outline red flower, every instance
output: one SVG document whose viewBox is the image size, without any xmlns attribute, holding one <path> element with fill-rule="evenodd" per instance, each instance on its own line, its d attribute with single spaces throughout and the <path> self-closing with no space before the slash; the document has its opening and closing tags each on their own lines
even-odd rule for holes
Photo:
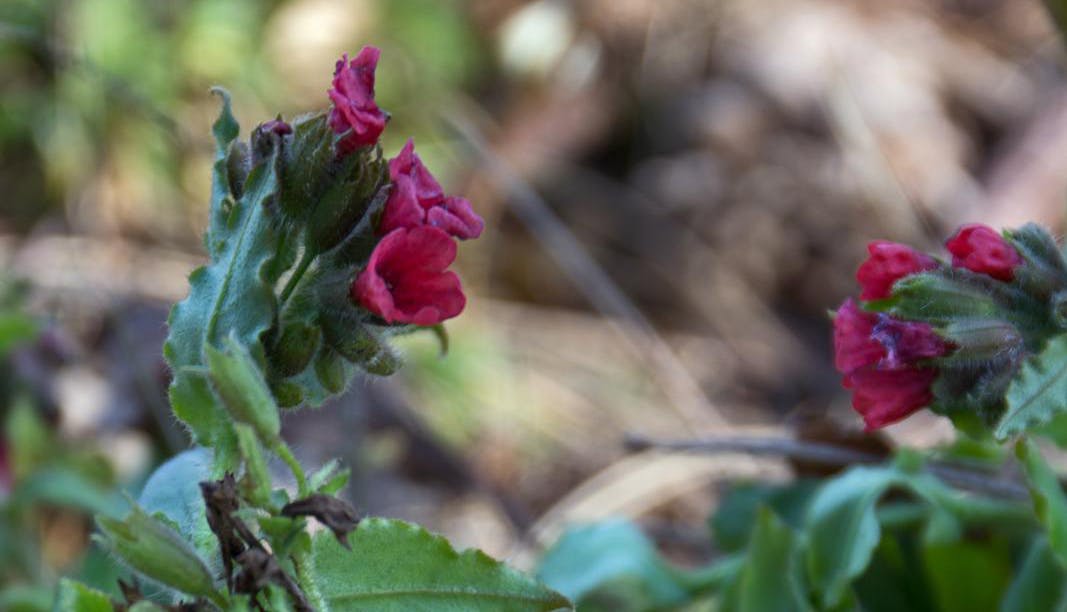
<svg viewBox="0 0 1067 612">
<path fill-rule="evenodd" d="M 1014 278 L 1014 268 L 1023 262 L 1018 252 L 990 227 L 980 224 L 969 224 L 961 227 L 946 243 L 947 250 L 953 255 L 952 265 L 956 267 L 962 267 L 977 273 L 983 273 L 1002 281 L 1008 282 Z"/>
<path fill-rule="evenodd" d="M 853 391 L 852 406 L 863 417 L 868 431 L 880 428 L 903 419 L 929 404 L 934 399 L 930 387 L 938 375 L 937 369 L 919 364 L 923 360 L 946 355 L 952 347 L 937 335 L 926 323 L 903 321 L 884 314 L 869 313 L 860 309 L 853 300 L 847 299 L 837 311 L 834 318 L 835 367 L 843 374 L 843 386 Z"/>
<path fill-rule="evenodd" d="M 358 276 L 351 289 L 353 299 L 388 322 L 411 323 L 424 326 L 436 324 L 456 316 L 463 310 L 466 301 L 458 276 L 453 272 L 446 270 L 456 257 L 456 243 L 442 230 L 427 225 L 411 229 L 401 228 L 393 230 L 380 241 L 372 253 L 366 267 Z"/>
<path fill-rule="evenodd" d="M 869 243 L 867 249 L 870 257 L 857 269 L 856 278 L 862 289 L 861 300 L 877 300 L 889 297 L 894 283 L 901 278 L 924 271 L 936 268 L 938 264 L 934 259 L 903 244 L 880 240 Z"/>
<path fill-rule="evenodd" d="M 425 225 L 439 227 L 450 235 L 460 239 L 478 238 L 484 227 L 484 222 L 473 210 L 469 202 L 464 198 L 445 196 L 441 187 L 414 151 L 414 141 L 409 139 L 398 155 L 389 162 L 390 176 L 394 185 L 387 202 L 378 229 L 381 235 L 402 227 L 410 228 Z"/>
<path fill-rule="evenodd" d="M 377 105 L 374 99 L 375 70 L 380 54 L 380 50 L 370 45 L 362 49 L 356 57 L 349 62 L 346 54 L 337 62 L 333 80 L 333 87 L 328 93 L 333 105 L 329 118 L 330 126 L 336 134 L 347 134 L 338 144 L 338 155 L 345 155 L 363 146 L 375 144 L 384 129 L 388 116 Z"/>
</svg>

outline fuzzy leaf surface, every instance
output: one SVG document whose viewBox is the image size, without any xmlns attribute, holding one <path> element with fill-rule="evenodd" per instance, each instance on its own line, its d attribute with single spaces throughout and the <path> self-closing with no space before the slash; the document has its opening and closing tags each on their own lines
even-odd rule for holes
<svg viewBox="0 0 1067 612">
<path fill-rule="evenodd" d="M 1044 425 L 1058 415 L 1067 412 L 1067 333 L 1049 340 L 1042 352 L 1026 361 L 1009 385 L 1006 393 L 1007 409 L 997 425 L 995 435 L 1002 440 L 1034 427 Z"/>
<path fill-rule="evenodd" d="M 172 309 L 168 322 L 170 330 L 163 352 L 175 376 L 169 391 L 174 413 L 189 427 L 198 443 L 216 448 L 216 458 L 225 465 L 236 457 L 236 439 L 225 409 L 214 396 L 203 368 L 205 345 L 220 347 L 224 338 L 231 337 L 248 348 L 257 359 L 262 359 L 261 335 L 273 324 L 276 307 L 275 291 L 266 276 L 267 269 L 278 250 L 279 228 L 269 203 L 278 190 L 277 169 L 273 155 L 250 171 L 241 200 L 233 202 L 229 195 L 216 199 L 226 187 L 224 160 L 216 163 L 208 244 L 212 262 L 190 274 L 190 295 Z M 224 147 L 236 134 L 236 123 L 229 111 L 228 99 L 224 98 L 224 106 L 215 130 L 220 155 L 225 155 Z"/>
<path fill-rule="evenodd" d="M 452 611 L 536 611 L 569 610 L 571 606 L 567 599 L 527 576 L 475 550 L 456 552 L 444 538 L 402 521 L 375 518 L 363 521 L 349 537 L 350 551 L 340 546 L 330 533 L 319 533 L 314 537 L 313 562 L 319 589 L 330 611 L 397 612 L 417 610 Z"/>
<path fill-rule="evenodd" d="M 60 582 L 53 610 L 57 612 L 112 612 L 114 608 L 108 596 L 101 592 L 75 581 L 64 578 Z"/>
</svg>

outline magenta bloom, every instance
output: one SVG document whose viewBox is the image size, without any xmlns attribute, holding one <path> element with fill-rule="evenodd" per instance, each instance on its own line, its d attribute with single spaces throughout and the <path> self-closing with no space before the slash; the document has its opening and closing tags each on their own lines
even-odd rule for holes
<svg viewBox="0 0 1067 612">
<path fill-rule="evenodd" d="M 889 297 L 894 283 L 901 278 L 917 273 L 936 268 L 938 264 L 932 257 L 916 251 L 908 246 L 894 242 L 878 240 L 868 244 L 867 249 L 870 257 L 857 269 L 856 278 L 862 289 L 861 300 L 877 300 Z"/>
<path fill-rule="evenodd" d="M 358 276 L 351 289 L 352 298 L 365 308 L 381 317 L 388 322 L 411 323 L 424 326 L 433 325 L 458 315 L 464 308 L 466 301 L 458 276 L 447 269 L 456 257 L 456 243 L 442 230 L 428 225 L 410 229 L 398 228 L 386 235 L 374 249 L 365 268 Z"/>
<path fill-rule="evenodd" d="M 884 314 L 869 313 L 860 309 L 852 299 L 847 299 L 837 311 L 834 318 L 835 367 L 843 374 L 843 386 L 853 391 L 852 406 L 863 418 L 868 431 L 875 430 L 903 419 L 929 404 L 934 399 L 930 387 L 938 375 L 937 369 L 920 364 L 924 360 L 941 356 L 950 352 L 952 346 L 937 335 L 929 325 L 919 322 L 903 321 Z"/>
<path fill-rule="evenodd" d="M 955 235 L 946 242 L 947 249 L 953 256 L 952 264 L 956 267 L 962 267 L 977 273 L 983 273 L 1002 281 L 1008 282 L 1014 278 L 1014 268 L 1023 262 L 1018 252 L 990 227 L 980 224 L 968 224 L 959 228 Z"/>
<path fill-rule="evenodd" d="M 377 105 L 374 99 L 375 70 L 381 51 L 375 47 L 367 46 L 362 49 L 356 57 L 349 62 L 346 54 L 337 62 L 333 80 L 333 87 L 328 93 L 333 105 L 329 118 L 329 123 L 333 131 L 338 134 L 347 134 L 338 144 L 338 155 L 345 155 L 361 147 L 375 144 L 385 127 L 388 117 Z"/>
<path fill-rule="evenodd" d="M 469 202 L 464 198 L 445 196 L 441 187 L 414 151 L 414 141 L 409 139 L 397 156 L 389 162 L 390 177 L 393 182 L 393 188 L 384 209 L 378 230 L 380 234 L 386 234 L 397 228 L 410 228 L 426 225 L 440 228 L 450 235 L 459 239 L 478 238 L 484 227 L 484 222 L 473 210 Z"/>
</svg>

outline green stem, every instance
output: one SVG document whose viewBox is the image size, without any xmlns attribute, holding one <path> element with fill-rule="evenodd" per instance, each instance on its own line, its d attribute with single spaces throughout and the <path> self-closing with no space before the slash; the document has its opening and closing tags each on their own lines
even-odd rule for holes
<svg viewBox="0 0 1067 612">
<path fill-rule="evenodd" d="M 310 493 L 306 477 L 302 467 L 284 441 L 279 441 L 272 450 L 287 464 L 297 481 L 298 493 L 299 498 L 307 497 Z"/>
<path fill-rule="evenodd" d="M 281 311 L 291 295 L 317 255 L 309 250 L 305 250 L 302 255 L 297 267 L 288 280 L 281 294 L 279 304 L 279 311 Z"/>
</svg>

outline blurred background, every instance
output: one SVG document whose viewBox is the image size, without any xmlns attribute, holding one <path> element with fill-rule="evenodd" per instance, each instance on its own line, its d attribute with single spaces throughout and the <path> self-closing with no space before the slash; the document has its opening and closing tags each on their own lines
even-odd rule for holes
<svg viewBox="0 0 1067 612">
<path fill-rule="evenodd" d="M 886 238 L 939 253 L 941 239 L 964 221 L 1011 227 L 1033 219 L 1060 233 L 1067 180 L 1067 93 L 1062 46 L 1043 7 L 1035 0 L 902 0 L 876 3 L 829 0 L 183 0 L 5 0 L 0 6 L 0 402 L 6 432 L 0 450 L 0 496 L 7 496 L 0 533 L 0 584 L 15 589 L 75 572 L 105 586 L 114 569 L 87 549 L 93 511 L 115 507 L 116 486 L 135 494 L 152 468 L 189 444 L 164 400 L 169 374 L 160 354 L 169 305 L 186 295 L 186 274 L 206 259 L 198 236 L 206 220 L 216 83 L 231 90 L 244 135 L 261 121 L 325 108 L 334 61 L 368 43 L 381 47 L 377 101 L 393 115 L 382 145 L 392 157 L 409 135 L 448 193 L 465 194 L 488 222 L 482 239 L 462 245 L 459 268 L 470 298 L 467 313 L 450 323 L 451 351 L 443 360 L 429 334 L 403 340 L 408 366 L 393 379 L 363 381 L 325 408 L 288 416 L 286 436 L 311 467 L 338 456 L 355 471 L 347 493 L 362 511 L 410 519 L 523 566 L 567 523 L 619 514 L 634 517 L 682 560 L 712 553 L 699 533 L 724 481 L 789 476 L 780 462 L 627 452 L 626 434 L 673 438 L 769 431 L 882 448 L 886 442 L 930 446 L 950 437 L 950 428 L 928 414 L 891 428 L 881 441 L 864 441 L 832 366 L 828 312 L 855 290 L 853 275 L 870 239 Z"/>
</svg>

